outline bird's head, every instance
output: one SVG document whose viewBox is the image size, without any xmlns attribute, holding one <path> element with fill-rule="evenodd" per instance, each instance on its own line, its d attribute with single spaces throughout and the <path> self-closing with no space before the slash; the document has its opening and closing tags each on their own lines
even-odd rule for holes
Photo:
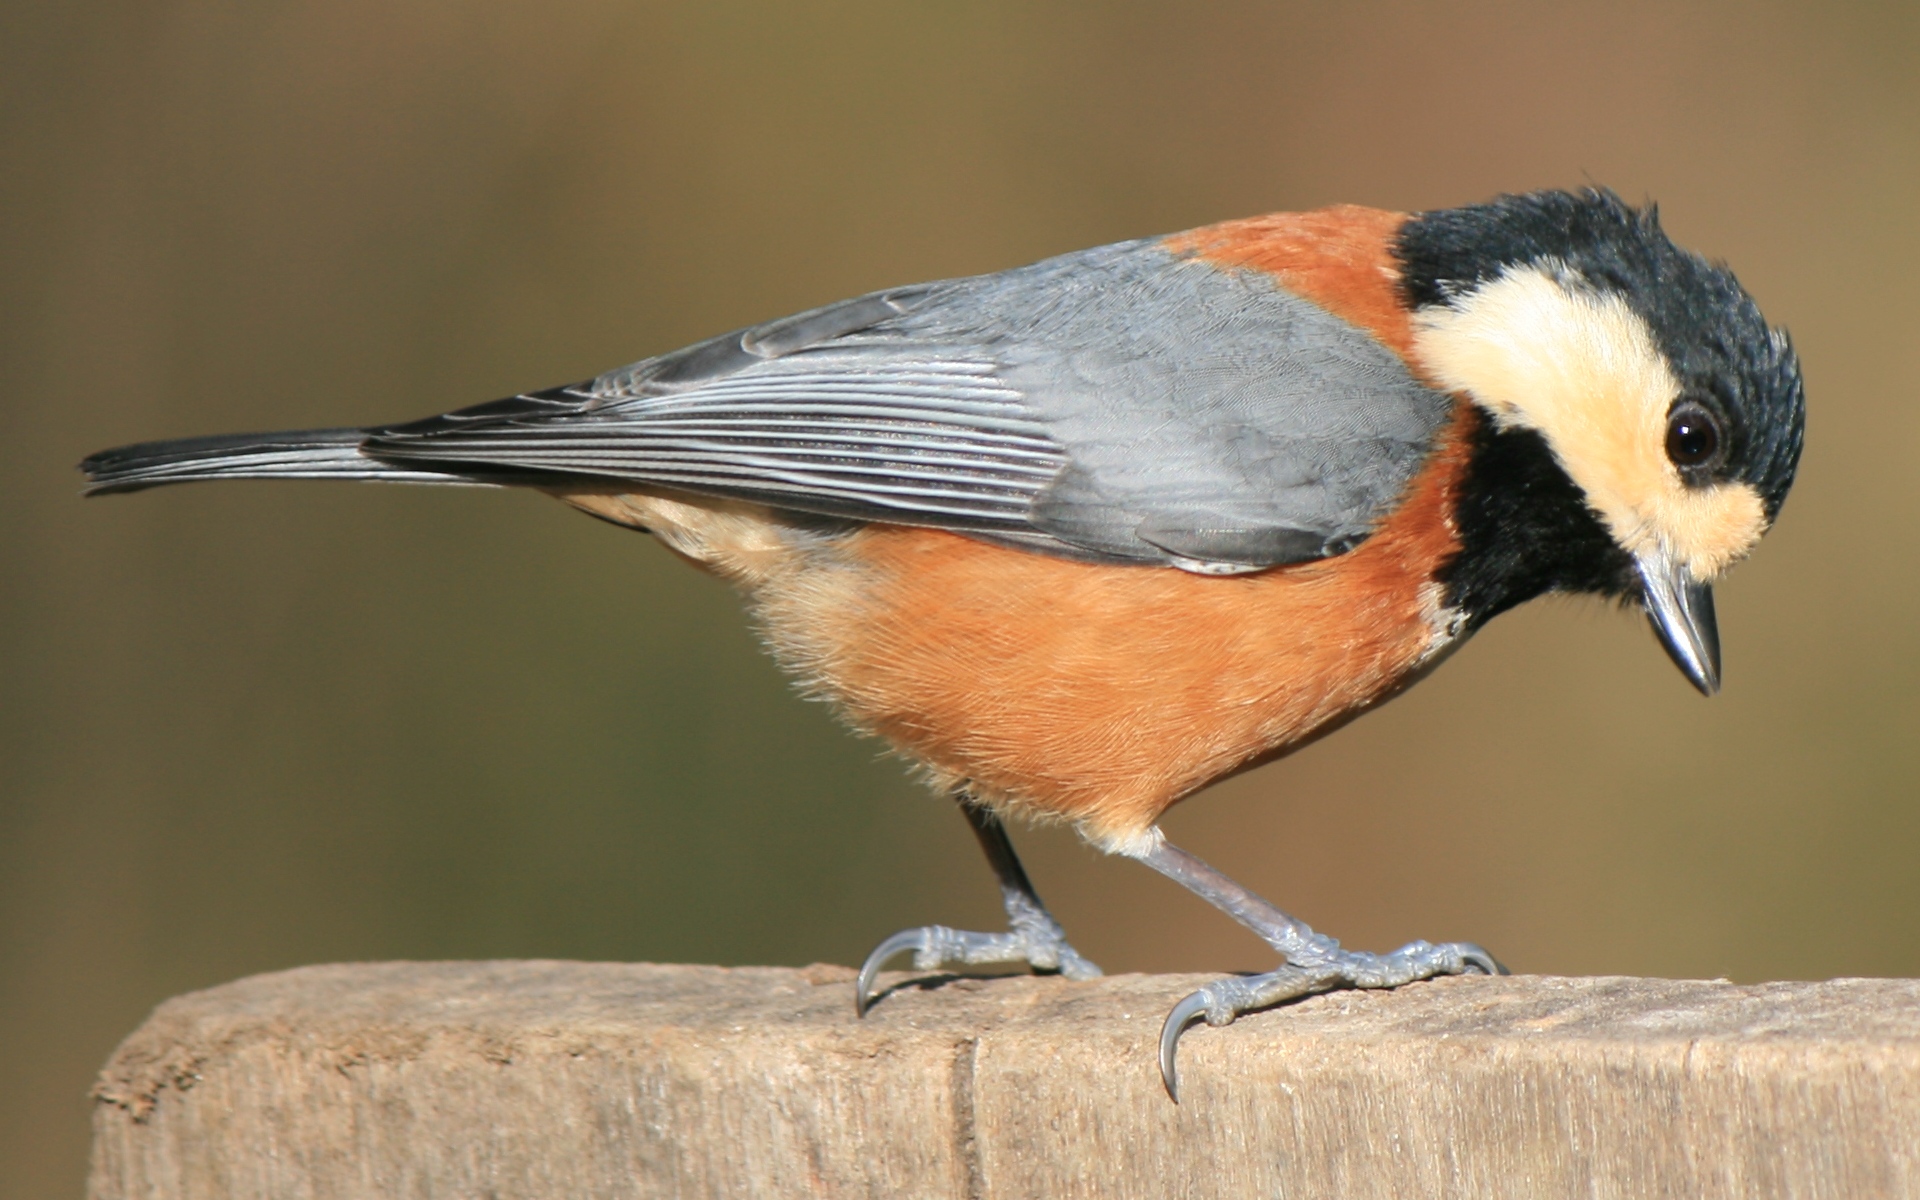
<svg viewBox="0 0 1920 1200">
<path fill-rule="evenodd" d="M 1716 691 L 1721 670 L 1710 583 L 1751 550 L 1776 517 L 1794 476 L 1803 441 L 1804 403 L 1800 366 L 1785 332 L 1768 327 L 1756 304 L 1728 270 L 1674 245 L 1660 228 L 1655 209 L 1635 210 L 1608 191 L 1540 192 L 1416 216 L 1403 228 L 1399 245 L 1418 358 L 1435 383 L 1471 398 L 1498 433 L 1517 433 L 1546 448 L 1606 537 L 1609 564 L 1594 564 L 1580 587 L 1638 598 L 1674 662 L 1703 693 Z"/>
</svg>

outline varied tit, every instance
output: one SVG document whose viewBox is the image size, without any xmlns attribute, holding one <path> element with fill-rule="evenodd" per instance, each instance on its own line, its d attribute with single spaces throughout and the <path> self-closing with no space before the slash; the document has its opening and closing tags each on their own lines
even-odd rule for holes
<svg viewBox="0 0 1920 1200">
<path fill-rule="evenodd" d="M 95 494 L 222 477 L 531 486 L 603 519 L 651 533 L 677 554 L 739 586 L 778 661 L 857 729 L 882 737 L 957 800 L 998 877 L 1011 927 L 1003 933 L 914 928 L 883 941 L 859 972 L 856 1007 L 865 1012 L 881 965 L 911 951 L 915 968 L 1018 962 L 1078 979 L 1097 975 L 1043 906 L 1014 853 L 1003 817 L 1066 821 L 1100 849 L 1136 859 L 1183 884 L 1264 938 L 1284 959 L 1270 974 L 1214 982 L 1177 1004 L 1163 1027 L 1159 1056 L 1170 1093 L 1180 1032 L 1311 992 L 1502 969 L 1476 945 L 1415 943 L 1385 956 L 1346 950 L 1166 841 L 1155 821 L 1175 802 L 1397 694 L 1496 614 L 1545 592 L 1590 593 L 1638 602 L 1679 669 L 1704 693 L 1718 688 L 1721 662 L 1709 584 L 1752 549 L 1781 509 L 1803 445 L 1803 386 L 1795 352 L 1729 272 L 1672 244 L 1651 211 L 1593 190 L 1549 191 L 1412 215 L 1348 206 L 1254 218 L 1088 250 L 995 274 L 890 289 L 714 338 L 589 379 L 401 425 L 191 439 L 110 449 L 84 461 Z"/>
</svg>

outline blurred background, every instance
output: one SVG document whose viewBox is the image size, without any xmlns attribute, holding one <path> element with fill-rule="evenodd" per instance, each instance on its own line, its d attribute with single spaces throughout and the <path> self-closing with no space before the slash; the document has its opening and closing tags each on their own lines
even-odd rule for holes
<svg viewBox="0 0 1920 1200">
<path fill-rule="evenodd" d="M 1591 603 L 1544 601 L 1501 619 L 1411 695 L 1291 759 L 1231 781 L 1170 817 L 1173 838 L 1353 946 L 1472 937 L 1524 972 L 1795 978 L 1920 973 L 1920 622 L 1915 622 L 1920 288 L 1920 9 L 1911 4 L 762 3 L 114 0 L 86 5 L 17 0 L 0 9 L 0 348 L 8 390 L 0 419 L 0 1046 L 0 1155 L 10 1196 L 75 1196 L 82 1183 L 91 1072 L 159 999 L 247 974 L 324 960 L 522 956 L 753 963 L 856 962 L 879 937 L 909 923 L 994 924 L 997 894 L 958 816 L 788 688 L 755 646 L 730 592 L 638 537 L 521 493 L 250 483 L 81 502 L 73 462 L 107 444 L 212 431 L 395 421 L 583 376 L 723 330 L 887 285 L 997 269 L 1101 242 L 1338 200 L 1415 210 L 1589 180 L 1659 202 L 1677 240 L 1731 263 L 1805 359 L 1813 419 L 1801 481 L 1768 543 L 1719 591 L 1728 687 L 1708 704 L 1675 673 L 1638 617 Z M 1038 883 L 1083 950 L 1112 971 L 1262 968 L 1271 958 L 1254 939 L 1133 863 L 1101 860 L 1058 831 L 1018 835 Z"/>
</svg>

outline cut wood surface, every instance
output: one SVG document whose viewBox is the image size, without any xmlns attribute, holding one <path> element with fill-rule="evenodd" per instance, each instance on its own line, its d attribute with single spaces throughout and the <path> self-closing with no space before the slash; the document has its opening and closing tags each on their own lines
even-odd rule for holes
<svg viewBox="0 0 1920 1200">
<path fill-rule="evenodd" d="M 921 1197 L 1846 1197 L 1920 1196 L 1920 981 L 1866 979 L 1758 985 L 1620 978 L 1449 978 L 1384 993 L 1339 992 L 1189 1034 L 1182 1044 L 1182 1103 L 1170 1103 L 1156 1075 L 1153 1046 L 1163 1012 L 1205 976 L 1119 976 L 1084 984 L 1026 976 L 901 986 L 856 1021 L 848 970 L 520 962 L 336 964 L 261 976 L 169 1000 L 115 1052 L 98 1083 L 91 1195 L 100 1198 L 671 1197 L 850 1196 Z"/>
</svg>

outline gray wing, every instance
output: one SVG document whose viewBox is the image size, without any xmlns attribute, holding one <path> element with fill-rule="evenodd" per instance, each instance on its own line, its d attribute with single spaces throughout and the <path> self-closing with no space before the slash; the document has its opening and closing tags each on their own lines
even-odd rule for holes
<svg viewBox="0 0 1920 1200">
<path fill-rule="evenodd" d="M 1366 333 L 1254 272 L 1219 268 L 1140 241 L 1090 250 L 1007 272 L 881 292 L 720 337 L 571 386 L 370 432 L 362 452 L 397 465 L 506 469 L 608 477 L 753 500 L 803 512 L 941 527 L 1099 561 L 1155 562 L 1206 571 L 1246 570 L 1338 553 L 1364 538 L 1414 475 L 1451 408 L 1447 397 L 1416 382 L 1398 358 Z"/>
</svg>

